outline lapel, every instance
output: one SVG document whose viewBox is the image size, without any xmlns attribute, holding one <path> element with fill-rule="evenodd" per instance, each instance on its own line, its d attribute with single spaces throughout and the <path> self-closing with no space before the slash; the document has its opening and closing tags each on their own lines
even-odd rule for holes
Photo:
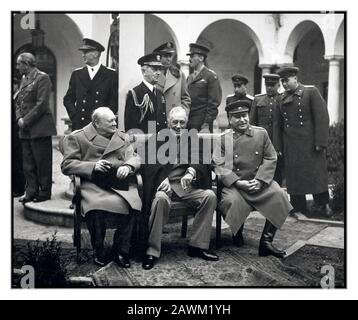
<svg viewBox="0 0 358 320">
<path fill-rule="evenodd" d="M 19 91 L 21 91 L 21 90 L 29 85 L 35 80 L 38 73 L 38 70 L 39 69 L 35 68 L 25 77 L 24 77 L 22 82 L 21 83 Z"/>
<path fill-rule="evenodd" d="M 91 81 L 87 68 L 87 66 L 86 66 L 80 70 L 79 73 L 79 78 L 83 85 L 87 88 L 91 85 Z"/>
<path fill-rule="evenodd" d="M 200 71 L 195 78 L 193 78 L 192 82 L 197 82 L 203 79 L 203 78 L 205 74 L 207 69 L 205 65 Z"/>
<path fill-rule="evenodd" d="M 293 100 L 293 94 L 289 94 L 286 90 L 282 95 L 282 100 L 281 98 L 282 105 L 284 105 L 292 102 Z"/>
<path fill-rule="evenodd" d="M 119 149 L 123 146 L 125 145 L 125 137 L 123 133 L 117 130 L 115 134 L 113 136 L 105 150 L 102 157 L 103 157 L 109 153 L 110 153 Z"/>
<path fill-rule="evenodd" d="M 162 72 L 159 76 L 158 81 L 156 85 L 156 88 L 162 91 L 163 93 L 164 91 L 166 80 L 166 78 Z"/>
<path fill-rule="evenodd" d="M 163 92 L 166 92 L 167 90 L 175 85 L 178 79 L 170 72 L 170 69 L 169 71 L 168 69 L 167 74 L 165 81 L 164 90 Z"/>
<path fill-rule="evenodd" d="M 109 144 L 110 140 L 98 134 L 92 123 L 91 123 L 84 127 L 84 133 L 88 139 L 90 141 L 95 145 L 103 148 L 107 148 L 108 144 Z"/>
</svg>

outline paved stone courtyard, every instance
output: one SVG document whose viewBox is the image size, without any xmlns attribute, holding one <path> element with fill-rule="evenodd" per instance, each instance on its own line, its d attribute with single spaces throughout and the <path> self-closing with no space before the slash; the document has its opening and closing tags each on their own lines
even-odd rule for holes
<svg viewBox="0 0 358 320">
<path fill-rule="evenodd" d="M 20 204 L 17 198 L 13 200 L 14 242 L 14 256 L 27 241 L 39 239 L 44 241 L 56 231 L 58 240 L 62 242 L 66 266 L 71 276 L 89 277 L 96 286 L 107 287 L 125 287 L 129 286 L 148 287 L 200 287 L 204 286 L 215 287 L 319 287 L 321 276 L 320 272 L 322 265 L 331 264 L 340 271 L 336 284 L 341 287 L 345 285 L 344 266 L 345 257 L 344 252 L 344 224 L 330 221 L 312 221 L 308 219 L 289 217 L 282 228 L 277 233 L 274 243 L 277 247 L 286 250 L 288 257 L 282 260 L 272 257 L 259 257 L 257 253 L 258 244 L 265 219 L 257 212 L 252 212 L 246 223 L 244 231 L 245 246 L 238 248 L 232 245 L 230 229 L 223 221 L 222 228 L 222 247 L 216 252 L 220 257 L 219 262 L 208 262 L 203 260 L 190 258 L 186 254 L 187 240 L 180 237 L 181 222 L 173 222 L 167 225 L 164 231 L 162 257 L 151 271 L 142 270 L 140 262 L 133 261 L 131 269 L 121 269 L 113 262 L 102 268 L 95 266 L 90 257 L 91 252 L 88 238 L 88 232 L 83 230 L 84 249 L 83 251 L 84 261 L 80 266 L 76 262 L 76 255 L 72 243 L 73 228 L 56 225 L 52 225 L 36 222 L 30 219 L 37 215 L 29 215 L 26 209 Z M 68 186 L 69 179 L 61 174 L 59 166 L 62 157 L 55 147 L 54 152 L 54 191 L 53 200 L 41 204 L 48 210 L 58 208 L 65 211 L 69 210 L 70 201 L 65 199 L 64 192 Z M 111 244 L 112 230 L 108 230 L 106 240 L 107 244 Z M 215 225 L 214 220 L 212 231 L 212 244 L 214 249 Z M 189 218 L 189 235 L 192 220 Z"/>
</svg>

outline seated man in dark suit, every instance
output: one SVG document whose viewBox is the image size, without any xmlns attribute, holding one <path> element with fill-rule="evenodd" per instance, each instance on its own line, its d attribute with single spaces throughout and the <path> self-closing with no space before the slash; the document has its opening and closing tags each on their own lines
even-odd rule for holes
<svg viewBox="0 0 358 320">
<path fill-rule="evenodd" d="M 106 229 L 106 217 L 117 216 L 120 221 L 121 228 L 116 230 L 113 243 L 113 251 L 116 260 L 119 265 L 126 268 L 130 268 L 129 252 L 134 220 L 133 211 L 140 211 L 142 205 L 137 188 L 127 181 L 129 174 L 139 169 L 141 162 L 139 156 L 134 152 L 127 135 L 117 130 L 116 118 L 113 112 L 107 107 L 102 107 L 95 110 L 92 115 L 92 122 L 82 129 L 73 132 L 63 140 L 64 157 L 60 167 L 65 175 L 77 175 L 81 177 L 81 191 L 83 212 L 91 237 L 91 241 L 94 251 L 94 262 L 101 266 L 105 265 L 104 248 L 104 241 Z"/>
<path fill-rule="evenodd" d="M 211 189 L 211 176 L 208 172 L 208 166 L 203 165 L 196 161 L 191 163 L 190 159 L 185 158 L 190 161 L 182 161 L 181 154 L 179 147 L 174 155 L 175 161 L 171 161 L 167 166 L 168 177 L 161 182 L 157 190 L 151 208 L 151 212 L 149 220 L 149 231 L 148 246 L 146 252 L 146 256 L 143 262 L 143 268 L 148 270 L 153 268 L 155 261 L 160 257 L 161 251 L 161 242 L 163 226 L 168 219 L 170 210 L 171 200 L 181 201 L 185 201 L 198 210 L 195 216 L 192 228 L 192 234 L 188 250 L 188 255 L 192 257 L 198 257 L 210 261 L 214 261 L 218 260 L 218 256 L 208 251 L 210 241 L 211 227 L 214 213 L 217 201 L 216 196 Z M 183 107 L 175 107 L 170 112 L 168 120 L 170 131 L 168 130 L 169 134 L 174 135 L 175 142 L 180 142 L 175 145 L 181 147 L 185 145 L 181 143 L 180 138 L 183 139 L 183 131 L 186 127 L 188 119 L 187 113 Z M 160 158 L 160 151 L 158 151 L 158 158 Z M 193 153 L 190 158 L 193 159 Z"/>
</svg>

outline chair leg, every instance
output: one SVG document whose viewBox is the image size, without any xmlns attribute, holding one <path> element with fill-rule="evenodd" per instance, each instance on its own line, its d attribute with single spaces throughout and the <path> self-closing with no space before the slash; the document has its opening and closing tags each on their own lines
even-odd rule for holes
<svg viewBox="0 0 358 320">
<path fill-rule="evenodd" d="M 188 218 L 187 216 L 183 216 L 182 219 L 182 223 L 181 236 L 182 238 L 186 238 L 187 234 Z"/>
<path fill-rule="evenodd" d="M 221 213 L 219 209 L 216 209 L 216 249 L 218 250 L 220 248 L 221 244 Z"/>
<path fill-rule="evenodd" d="M 82 222 L 81 217 L 80 217 L 76 214 L 75 213 L 74 226 L 74 246 L 76 247 L 77 251 L 77 263 L 80 263 L 81 243 L 81 226 Z"/>
</svg>

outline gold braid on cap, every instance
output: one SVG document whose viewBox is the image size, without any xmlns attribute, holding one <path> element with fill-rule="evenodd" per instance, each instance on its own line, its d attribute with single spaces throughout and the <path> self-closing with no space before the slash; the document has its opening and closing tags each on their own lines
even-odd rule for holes
<svg viewBox="0 0 358 320">
<path fill-rule="evenodd" d="M 149 109 L 151 113 L 154 113 L 154 109 L 153 104 L 148 94 L 146 93 L 143 98 L 143 100 L 139 105 L 138 101 L 137 96 L 134 90 L 133 89 L 129 90 L 131 91 L 134 101 L 135 106 L 139 108 L 141 115 L 139 122 L 140 123 L 142 122 Z"/>
</svg>

